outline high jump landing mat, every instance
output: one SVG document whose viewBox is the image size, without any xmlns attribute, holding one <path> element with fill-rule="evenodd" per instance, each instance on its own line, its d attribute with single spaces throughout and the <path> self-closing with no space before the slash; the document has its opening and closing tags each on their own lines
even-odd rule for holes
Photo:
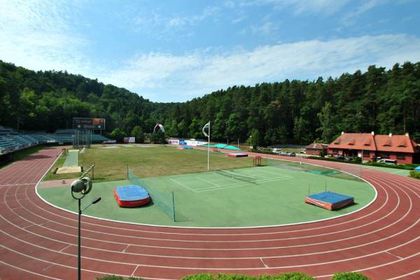
<svg viewBox="0 0 420 280">
<path fill-rule="evenodd" d="M 114 190 L 114 196 L 117 202 L 120 207 L 136 207 L 144 205 L 150 202 L 151 199 L 149 194 L 146 189 L 140 186 L 136 185 L 129 185 L 125 186 L 117 186 Z"/>
<path fill-rule="evenodd" d="M 322 193 L 318 193 L 310 195 L 305 198 L 306 203 L 321 207 L 330 210 L 337 210 L 345 207 L 354 203 L 354 198 L 350 196 L 345 195 L 332 192 L 320 192 Z"/>
</svg>

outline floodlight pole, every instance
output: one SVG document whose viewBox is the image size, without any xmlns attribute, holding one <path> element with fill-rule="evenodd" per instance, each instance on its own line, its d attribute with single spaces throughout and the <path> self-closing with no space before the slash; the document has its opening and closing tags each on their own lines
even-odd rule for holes
<svg viewBox="0 0 420 280">
<path fill-rule="evenodd" d="M 81 209 L 81 200 L 91 191 L 92 187 L 92 183 L 88 177 L 84 177 L 76 180 L 71 184 L 71 194 L 74 199 L 78 200 L 78 270 L 77 274 L 78 276 L 77 280 L 81 280 L 81 220 L 82 212 L 92 205 L 97 203 L 101 200 L 101 196 L 97 198 L 87 205 L 85 208 Z M 93 164 L 90 169 L 94 167 Z"/>
<path fill-rule="evenodd" d="M 82 213 L 81 208 L 81 199 L 82 198 L 78 199 L 78 280 L 81 280 L 81 217 Z"/>
<path fill-rule="evenodd" d="M 99 197 L 94 200 L 84 208 L 83 209 L 83 210 L 81 208 L 81 201 L 84 196 L 85 195 L 81 196 L 83 197 L 77 198 L 78 202 L 78 280 L 81 280 L 81 222 L 82 210 L 83 212 L 84 211 L 89 207 L 94 204 L 98 203 L 101 199 L 101 197 Z"/>
</svg>

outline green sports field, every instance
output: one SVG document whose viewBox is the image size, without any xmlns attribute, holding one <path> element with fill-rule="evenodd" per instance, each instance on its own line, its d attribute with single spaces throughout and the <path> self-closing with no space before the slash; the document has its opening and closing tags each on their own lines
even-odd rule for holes
<svg viewBox="0 0 420 280">
<path fill-rule="evenodd" d="M 118 207 L 113 196 L 113 190 L 116 186 L 130 184 L 134 181 L 124 180 L 94 183 L 93 191 L 84 199 L 85 203 L 98 196 L 102 196 L 102 201 L 88 209 L 85 214 L 109 219 L 149 224 L 184 226 L 227 227 L 272 225 L 303 222 L 334 217 L 354 211 L 364 206 L 374 198 L 374 190 L 366 183 L 348 175 L 317 167 L 285 162 L 265 162 L 266 166 L 249 167 L 251 159 L 234 159 L 218 154 L 218 165 L 223 167 L 223 172 L 216 170 L 206 172 L 201 170 L 185 173 L 192 168 L 173 165 L 169 162 L 182 162 L 187 157 L 189 161 L 205 163 L 206 151 L 181 151 L 171 148 L 157 147 L 148 149 L 134 147 L 132 153 L 147 154 L 153 149 L 156 157 L 165 157 L 166 152 L 171 155 L 163 165 L 167 168 L 172 167 L 171 175 L 146 177 L 138 172 L 145 161 L 133 169 L 133 173 L 141 177 L 141 183 L 150 189 L 164 195 L 162 199 L 171 199 L 171 194 L 174 193 L 175 221 L 155 203 L 145 207 L 128 209 Z M 357 204 L 338 211 L 329 211 L 304 203 L 304 196 L 326 190 L 346 194 L 354 197 Z M 68 187 L 38 188 L 41 196 L 52 203 L 75 212 L 77 204 L 70 196 Z M 100 149 L 92 149 L 86 153 L 101 153 Z M 129 148 L 114 149 L 114 154 L 124 150 Z M 214 163 L 213 170 L 217 167 Z"/>
</svg>

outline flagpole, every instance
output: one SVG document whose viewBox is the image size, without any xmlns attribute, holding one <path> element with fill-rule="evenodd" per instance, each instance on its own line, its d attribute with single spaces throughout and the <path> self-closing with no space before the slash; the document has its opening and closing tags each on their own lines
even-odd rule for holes
<svg viewBox="0 0 420 280">
<path fill-rule="evenodd" d="M 210 155 L 209 149 L 210 145 L 210 132 L 211 134 L 210 129 L 210 120 L 209 122 L 209 126 L 208 141 L 208 172 L 210 169 L 210 159 L 209 155 Z"/>
</svg>

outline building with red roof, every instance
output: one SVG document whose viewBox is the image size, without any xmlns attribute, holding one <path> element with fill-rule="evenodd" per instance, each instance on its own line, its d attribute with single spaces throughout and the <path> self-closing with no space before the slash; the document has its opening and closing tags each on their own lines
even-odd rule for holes
<svg viewBox="0 0 420 280">
<path fill-rule="evenodd" d="M 374 132 L 370 133 L 342 133 L 341 135 L 328 145 L 328 155 L 339 156 L 358 157 L 365 161 L 372 161 L 378 158 L 395 160 L 396 164 L 410 164 L 415 162 L 420 153 L 418 146 L 410 137 L 408 133 L 404 135 L 375 135 Z"/>
<path fill-rule="evenodd" d="M 305 153 L 309 155 L 313 155 L 318 156 L 325 155 L 327 152 L 328 144 L 317 143 L 313 143 L 308 145 L 305 147 Z"/>
</svg>

